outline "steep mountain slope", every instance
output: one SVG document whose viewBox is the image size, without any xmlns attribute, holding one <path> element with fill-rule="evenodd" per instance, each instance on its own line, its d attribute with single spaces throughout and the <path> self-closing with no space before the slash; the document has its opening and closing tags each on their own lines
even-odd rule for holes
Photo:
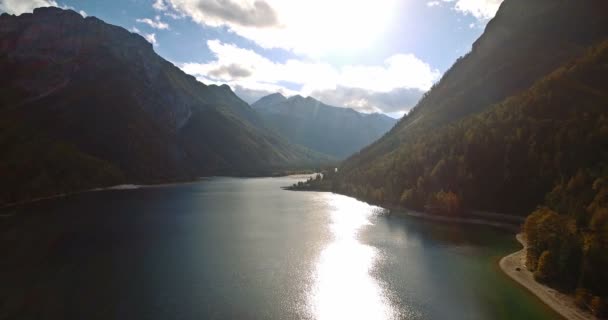
<svg viewBox="0 0 608 320">
<path fill-rule="evenodd" d="M 402 149 L 431 130 L 483 110 L 500 101 L 527 88 L 540 78 L 558 68 L 561 64 L 582 54 L 590 45 L 606 36 L 608 31 L 607 2 L 599 0 L 576 1 L 572 0 L 555 1 L 549 0 L 530 1 L 522 0 L 504 0 L 494 19 L 489 22 L 484 33 L 474 44 L 470 53 L 460 59 L 447 71 L 439 82 L 421 99 L 416 108 L 400 121 L 390 133 L 359 154 L 352 157 L 344 163 L 342 172 L 347 179 L 351 169 L 365 170 L 373 161 L 386 156 L 398 148 Z"/>
<path fill-rule="evenodd" d="M 454 65 L 420 102 L 414 110 L 400 121 L 390 132 L 378 141 L 344 162 L 336 179 L 337 183 L 357 194 L 370 193 L 375 190 L 376 197 L 394 203 L 400 202 L 404 192 L 415 189 L 429 182 L 423 179 L 433 170 L 440 158 L 431 158 L 435 163 L 421 163 L 441 145 L 430 143 L 434 141 L 443 145 L 445 141 L 432 140 L 443 130 L 449 130 L 450 125 L 470 115 L 485 110 L 502 101 L 529 88 L 534 82 L 585 52 L 592 45 L 608 36 L 608 3 L 603 1 L 556 1 L 542 0 L 533 2 L 518 0 L 506 0 L 479 40 L 475 42 L 472 52 L 457 61 Z M 477 176 L 477 182 L 469 182 L 470 190 L 464 198 L 465 206 L 472 208 L 505 211 L 515 211 L 525 214 L 542 200 L 548 182 L 533 185 L 541 191 L 527 195 L 528 199 L 507 205 L 507 199 L 496 201 L 496 196 L 484 199 L 469 193 L 487 194 L 497 189 L 486 186 L 502 182 L 493 181 L 490 177 Z M 450 187 L 449 181 L 436 176 L 433 193 Z M 500 166 L 505 159 L 495 159 L 498 163 L 478 161 L 470 166 Z M 433 200 L 426 191 L 422 199 L 416 202 L 418 207 Z M 443 136 L 453 143 L 460 143 L 457 137 Z M 483 155 L 484 149 L 476 149 L 479 154 L 471 153 L 472 158 Z M 444 169 L 455 174 L 456 167 L 448 167 Z M 510 174 L 497 170 L 497 175 Z M 513 186 L 507 185 L 502 193 Z M 432 165 L 429 171 L 421 170 Z M 414 155 L 423 155 L 420 159 Z"/>
<path fill-rule="evenodd" d="M 455 182 L 468 182 L 478 192 L 473 202 L 493 200 L 500 206 L 508 207 L 510 203 L 520 203 L 529 207 L 543 203 L 527 218 L 524 229 L 528 243 L 526 264 L 537 280 L 566 292 L 575 292 L 577 304 L 601 317 L 608 317 L 608 215 L 608 39 L 591 49 L 583 57 L 565 65 L 520 94 L 503 102 L 490 111 L 461 123 L 451 132 L 465 141 L 459 147 L 469 148 L 468 152 L 452 150 L 451 154 L 475 154 L 477 159 L 463 159 L 467 166 L 479 163 L 495 163 L 495 168 L 488 165 L 470 171 L 473 178 L 468 181 L 456 173 L 451 180 Z M 448 152 L 444 152 L 444 159 L 449 159 Z M 485 184 L 480 178 L 485 177 Z"/>
<path fill-rule="evenodd" d="M 319 159 L 317 154 L 300 147 L 296 147 L 264 128 L 257 114 L 226 86 L 208 86 L 199 82 L 156 54 L 151 45 L 142 37 L 92 17 L 83 18 L 73 11 L 54 8 L 38 8 L 33 13 L 16 16 L 5 14 L 0 15 L 0 143 L 0 203 L 13 202 L 41 196 L 124 182 L 152 182 L 183 179 L 212 174 L 260 174 L 288 166 L 308 164 Z"/>
<path fill-rule="evenodd" d="M 288 99 L 278 93 L 261 98 L 251 106 L 260 114 L 267 126 L 293 142 L 307 147 L 313 150 L 339 158 L 344 158 L 360 150 L 386 133 L 397 122 L 393 118 L 380 114 L 365 114 L 357 112 L 352 109 L 335 107 L 324 104 L 310 97 L 293 96 Z"/>
<path fill-rule="evenodd" d="M 465 207 L 474 209 L 497 210 L 527 215 L 537 205 L 542 203 L 544 197 L 555 185 L 568 180 L 582 169 L 591 169 L 597 176 L 608 163 L 608 42 L 603 42 L 581 58 L 568 63 L 540 80 L 530 88 L 509 98 L 485 111 L 429 133 L 407 149 L 397 150 L 389 157 L 374 163 L 371 172 L 361 172 L 362 177 L 351 187 L 363 186 L 362 193 L 373 198 L 380 194 L 383 198 L 375 201 L 386 201 L 420 209 L 434 201 L 437 193 L 443 190 L 456 193 Z M 381 174 L 388 173 L 389 180 Z"/>
</svg>

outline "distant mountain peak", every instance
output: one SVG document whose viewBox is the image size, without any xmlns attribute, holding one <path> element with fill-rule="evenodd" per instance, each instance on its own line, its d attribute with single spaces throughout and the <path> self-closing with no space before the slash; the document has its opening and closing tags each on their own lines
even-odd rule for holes
<svg viewBox="0 0 608 320">
<path fill-rule="evenodd" d="M 282 93 L 278 92 L 276 93 L 275 93 L 265 96 L 267 97 L 271 97 L 275 98 L 286 99 L 286 98 Z"/>
<path fill-rule="evenodd" d="M 299 107 L 319 107 L 331 109 L 335 112 L 346 114 L 352 114 L 363 117 L 378 118 L 393 121 L 397 120 L 382 113 L 378 112 L 370 113 L 363 113 L 349 107 L 340 107 L 327 104 L 310 96 L 305 97 L 301 95 L 294 95 L 287 98 L 281 93 L 274 93 L 263 97 L 251 105 L 255 109 L 273 110 L 276 111 L 297 105 Z M 284 102 L 288 102 L 288 104 L 283 105 Z"/>
<path fill-rule="evenodd" d="M 287 99 L 287 100 L 296 101 L 302 101 L 313 102 L 317 103 L 322 104 L 322 102 L 310 96 L 305 97 L 301 95 L 294 95 Z"/>
<path fill-rule="evenodd" d="M 263 108 L 263 107 L 275 105 L 283 102 L 287 100 L 287 99 L 283 94 L 279 93 L 274 93 L 269 95 L 268 95 L 261 98 L 257 101 L 251 105 L 254 109 L 259 108 Z"/>
<path fill-rule="evenodd" d="M 384 134 L 395 124 L 396 120 L 382 114 L 364 114 L 350 108 L 331 106 L 309 96 L 305 97 L 297 95 L 286 98 L 280 94 L 273 94 L 264 97 L 252 105 L 269 127 L 294 143 L 303 145 L 313 150 L 336 157 L 343 158 L 358 151 Z"/>
</svg>

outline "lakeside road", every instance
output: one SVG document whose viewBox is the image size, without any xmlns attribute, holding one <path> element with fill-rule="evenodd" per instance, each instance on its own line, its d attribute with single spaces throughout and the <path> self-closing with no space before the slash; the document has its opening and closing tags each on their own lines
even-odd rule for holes
<svg viewBox="0 0 608 320">
<path fill-rule="evenodd" d="M 534 280 L 532 272 L 528 271 L 525 267 L 525 252 L 527 244 L 522 234 L 517 234 L 516 238 L 523 248 L 516 252 L 502 258 L 499 263 L 500 268 L 511 278 L 523 286 L 535 295 L 542 301 L 567 320 L 597 320 L 597 318 L 590 313 L 579 308 L 575 305 L 573 297 L 559 292 Z M 519 267 L 519 271 L 515 270 Z"/>
</svg>

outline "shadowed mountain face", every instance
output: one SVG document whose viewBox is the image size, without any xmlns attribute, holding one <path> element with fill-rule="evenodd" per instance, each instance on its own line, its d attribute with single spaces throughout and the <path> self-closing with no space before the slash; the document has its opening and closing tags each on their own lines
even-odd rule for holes
<svg viewBox="0 0 608 320">
<path fill-rule="evenodd" d="M 344 158 L 357 152 L 383 135 L 396 123 L 396 119 L 380 114 L 366 114 L 357 112 L 352 109 L 335 107 L 324 104 L 310 97 L 305 98 L 298 96 L 287 98 L 277 93 L 262 98 L 251 106 L 260 114 L 267 126 L 292 142 L 302 145 L 316 151 L 339 158 Z"/>
<path fill-rule="evenodd" d="M 592 154 L 579 157 L 566 156 L 579 150 L 580 142 L 569 140 L 554 141 L 547 138 L 567 125 L 558 121 L 560 116 L 574 120 L 578 108 L 583 108 L 582 101 L 571 101 L 571 115 L 558 113 L 568 110 L 547 108 L 540 113 L 532 113 L 537 122 L 534 126 L 523 119 L 519 122 L 511 122 L 533 108 L 538 108 L 533 101 L 527 101 L 524 110 L 503 107 L 500 112 L 495 106 L 531 89 L 533 85 L 561 67 L 567 67 L 608 36 L 608 1 L 505 0 L 494 19 L 489 22 L 484 33 L 474 44 L 471 52 L 458 60 L 436 85 L 429 91 L 412 111 L 406 116 L 384 137 L 344 162 L 334 184 L 336 188 L 348 193 L 392 203 L 401 203 L 419 208 L 434 201 L 434 195 L 442 190 L 456 192 L 468 208 L 516 212 L 524 215 L 541 202 L 555 180 L 566 179 L 582 167 L 593 167 L 605 150 L 589 149 Z M 518 130 L 520 141 L 530 135 L 531 140 L 517 147 L 509 137 Z M 563 86 L 563 95 L 580 96 L 575 87 Z M 603 78 L 589 85 L 602 92 Z M 486 119 L 473 118 L 482 112 L 494 112 Z M 563 144 L 550 148 L 541 147 L 541 142 Z M 590 107 L 595 115 L 599 117 L 603 109 Z M 601 95 L 596 97 L 591 89 L 589 97 L 601 102 Z M 507 121 L 510 125 L 495 123 L 496 119 Z M 551 118 L 556 121 L 549 126 Z"/>
<path fill-rule="evenodd" d="M 185 179 L 206 175 L 254 175 L 289 166 L 310 164 L 320 159 L 314 152 L 292 145 L 263 127 L 258 115 L 226 86 L 208 86 L 199 82 L 156 54 L 151 45 L 142 37 L 92 17 L 83 18 L 73 11 L 54 8 L 38 8 L 33 13 L 17 16 L 2 14 L 0 20 L 0 141 L 3 150 L 0 159 L 0 204 L 41 196 L 125 182 L 154 182 Z"/>
</svg>

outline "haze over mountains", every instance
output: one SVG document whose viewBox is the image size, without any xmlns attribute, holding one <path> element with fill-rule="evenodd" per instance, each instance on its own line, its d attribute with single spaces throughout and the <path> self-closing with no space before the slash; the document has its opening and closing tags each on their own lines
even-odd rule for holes
<svg viewBox="0 0 608 320">
<path fill-rule="evenodd" d="M 360 113 L 352 109 L 329 106 L 311 97 L 304 98 L 298 95 L 287 98 L 277 93 L 264 97 L 252 104 L 253 109 L 257 111 L 267 126 L 292 142 L 331 156 L 342 159 L 355 153 L 379 138 L 391 128 L 398 121 L 385 115 L 376 113 L 370 114 Z"/>
<path fill-rule="evenodd" d="M 328 159 L 324 156 L 288 142 L 264 127 L 260 118 L 250 106 L 235 95 L 228 86 L 204 85 L 155 53 L 150 43 L 140 36 L 92 17 L 84 18 L 74 11 L 55 8 L 37 8 L 33 13 L 15 16 L 4 13 L 0 17 L 0 141 L 3 151 L 0 157 L 0 203 L 13 202 L 41 196 L 128 182 L 143 183 L 189 179 L 207 175 L 248 175 L 267 174 L 282 168 L 312 165 Z"/>
</svg>

